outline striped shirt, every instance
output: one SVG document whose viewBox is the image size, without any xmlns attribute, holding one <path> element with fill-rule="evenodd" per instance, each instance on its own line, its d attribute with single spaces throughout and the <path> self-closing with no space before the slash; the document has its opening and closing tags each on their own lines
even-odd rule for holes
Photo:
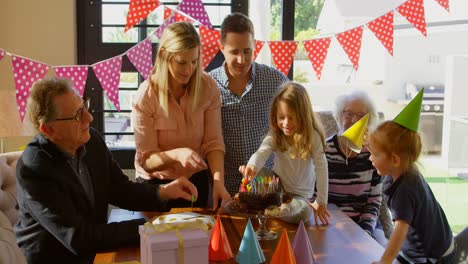
<svg viewBox="0 0 468 264">
<path fill-rule="evenodd" d="M 221 110 L 222 120 L 222 129 L 226 151 L 225 160 L 225 185 L 228 192 L 232 195 L 238 192 L 242 176 L 238 170 L 240 165 L 245 165 L 251 156 L 259 147 L 268 130 L 268 124 L 270 103 L 281 84 L 288 81 L 287 77 L 275 69 L 266 65 L 260 64 L 252 62 L 252 75 L 251 79 L 247 85 L 244 93 L 240 96 L 233 93 L 228 89 L 229 83 L 228 77 L 225 71 L 225 63 L 209 73 L 216 81 L 221 94 L 222 104 Z M 272 164 L 271 158 L 266 166 L 271 168 Z"/>
<path fill-rule="evenodd" d="M 382 196 L 382 177 L 378 175 L 369 158 L 370 152 L 360 152 L 357 157 L 347 159 L 343 152 L 338 147 L 337 134 L 327 139 L 327 144 L 326 157 L 328 162 L 329 178 L 329 203 L 334 203 L 346 214 L 356 222 L 362 228 L 372 234 L 375 228 L 378 218 Z"/>
</svg>

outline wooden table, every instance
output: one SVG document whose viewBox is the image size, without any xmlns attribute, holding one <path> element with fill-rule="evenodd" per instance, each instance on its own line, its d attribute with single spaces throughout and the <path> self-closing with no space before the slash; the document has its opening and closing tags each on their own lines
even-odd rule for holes
<svg viewBox="0 0 468 264">
<path fill-rule="evenodd" d="M 332 216 L 332 220 L 328 226 L 314 224 L 313 215 L 311 217 L 311 222 L 306 226 L 312 246 L 316 260 L 319 264 L 354 263 L 371 263 L 372 261 L 379 260 L 384 250 L 380 245 L 348 217 L 332 204 L 329 209 Z M 228 215 L 221 212 L 222 222 L 229 239 L 231 248 L 234 255 L 234 259 L 225 263 L 236 263 L 235 259 L 243 234 L 247 222 L 246 218 Z M 271 230 L 276 231 L 279 235 L 277 239 L 268 241 L 259 241 L 268 264 L 274 252 L 283 228 L 287 229 L 290 241 L 292 242 L 298 226 L 274 219 L 269 219 L 267 225 Z M 94 263 L 96 264 L 120 262 L 140 260 L 140 250 L 138 246 L 118 249 L 110 252 L 104 252 L 97 254 Z M 142 213 L 125 211 L 126 210 L 114 209 L 108 222 L 126 220 L 134 218 L 139 218 L 143 217 Z M 212 214 L 211 210 L 194 209 L 195 212 L 206 214 Z M 172 209 L 171 213 L 186 211 L 187 207 L 183 209 Z M 258 228 L 258 222 L 254 219 L 251 220 L 255 230 Z M 155 217 L 158 213 L 145 213 L 147 217 Z"/>
</svg>

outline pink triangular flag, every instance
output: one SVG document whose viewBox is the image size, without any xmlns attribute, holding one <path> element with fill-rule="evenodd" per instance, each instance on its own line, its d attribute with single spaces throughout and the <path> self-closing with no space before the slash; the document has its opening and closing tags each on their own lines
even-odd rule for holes
<svg viewBox="0 0 468 264">
<path fill-rule="evenodd" d="M 126 20 L 126 25 L 124 31 L 126 32 L 132 27 L 137 24 L 142 20 L 147 17 L 149 13 L 150 13 L 158 7 L 161 3 L 157 0 L 130 0 L 129 7 L 129 9 Z"/>
<path fill-rule="evenodd" d="M 423 0 L 410 0 L 405 2 L 397 8 L 397 11 L 403 16 L 412 24 L 425 36 L 427 36 L 426 30 L 426 26 L 424 6 Z"/>
<path fill-rule="evenodd" d="M 323 68 L 324 64 L 328 51 L 331 42 L 331 38 L 323 38 L 319 39 L 315 39 L 307 40 L 303 42 L 304 47 L 311 62 L 314 70 L 319 81 L 321 77 L 321 72 Z"/>
<path fill-rule="evenodd" d="M 336 35 L 336 37 L 339 42 L 348 56 L 351 62 L 353 63 L 355 70 L 357 70 L 359 66 L 359 61 L 362 38 L 363 28 L 362 26 L 359 27 L 355 28 L 341 33 Z"/>
<path fill-rule="evenodd" d="M 265 42 L 265 41 L 256 40 L 256 42 L 254 54 L 254 61 L 255 61 L 259 53 L 263 47 Z"/>
<path fill-rule="evenodd" d="M 450 12 L 449 7 L 449 0 L 436 0 L 443 8 L 447 10 L 447 12 Z"/>
<path fill-rule="evenodd" d="M 279 71 L 286 75 L 288 75 L 290 68 L 292 62 L 294 58 L 294 54 L 296 50 L 298 45 L 298 41 L 269 41 L 269 44 L 273 59 L 274 64 Z"/>
<path fill-rule="evenodd" d="M 87 77 L 88 72 L 88 68 L 87 64 L 86 66 L 80 65 L 82 66 L 55 66 L 53 67 L 57 77 L 64 78 L 71 80 L 75 89 L 79 92 L 80 96 L 83 96 L 85 88 Z"/>
<path fill-rule="evenodd" d="M 6 54 L 4 50 L 2 49 L 0 49 L 0 62 L 5 55 Z"/>
<path fill-rule="evenodd" d="M 128 50 L 126 54 L 129 59 L 138 71 L 143 77 L 144 79 L 148 78 L 151 72 L 153 66 L 152 63 L 152 50 L 151 41 L 149 38 L 132 47 L 130 50 Z"/>
<path fill-rule="evenodd" d="M 393 41 L 394 25 L 393 23 L 394 19 L 394 15 L 392 10 L 386 14 L 368 23 L 367 26 L 375 35 L 393 57 Z"/>
<path fill-rule="evenodd" d="M 175 22 L 175 20 L 174 11 L 169 8 L 165 7 L 164 11 L 164 15 L 165 19 L 162 25 L 160 25 L 158 29 L 155 31 L 154 35 L 158 38 L 160 39 L 164 30 L 171 24 Z M 168 16 L 166 19 L 166 15 Z"/>
<path fill-rule="evenodd" d="M 204 70 L 210 63 L 219 51 L 219 43 L 221 38 L 220 33 L 220 31 L 213 29 L 211 29 L 203 25 L 200 25 L 199 30 L 200 35 L 202 44 L 201 50 L 202 58 L 202 66 Z"/>
<path fill-rule="evenodd" d="M 292 250 L 293 250 L 296 261 L 297 264 L 316 264 L 316 262 L 315 257 L 314 257 L 312 248 L 307 231 L 306 230 L 303 221 L 301 221 L 296 232 L 296 234 L 292 243 Z"/>
<path fill-rule="evenodd" d="M 210 28 L 212 28 L 212 24 L 211 23 L 208 15 L 201 0 L 181 0 L 183 1 L 179 4 L 177 9 L 183 12 L 196 20 L 202 24 Z"/>
<path fill-rule="evenodd" d="M 122 56 L 118 56 L 95 64 L 92 67 L 100 83 L 108 98 L 114 105 L 118 111 L 120 111 L 119 96 L 119 91 L 120 75 L 122 63 Z"/>
<path fill-rule="evenodd" d="M 21 121 L 23 121 L 26 113 L 26 106 L 27 100 L 29 96 L 32 85 L 38 80 L 44 78 L 48 71 L 50 67 L 49 65 L 22 57 L 14 55 L 12 57 L 12 63 L 15 83 L 16 91 L 16 99 Z"/>
</svg>

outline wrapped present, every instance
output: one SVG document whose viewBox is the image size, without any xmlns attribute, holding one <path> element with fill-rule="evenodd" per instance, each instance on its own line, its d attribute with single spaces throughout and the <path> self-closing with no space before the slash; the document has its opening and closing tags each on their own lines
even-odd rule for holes
<svg viewBox="0 0 468 264">
<path fill-rule="evenodd" d="M 183 213 L 181 214 L 165 215 L 160 217 L 151 223 L 147 223 L 143 226 L 139 226 L 140 240 L 141 264 L 163 263 L 176 264 L 188 263 L 203 264 L 208 263 L 208 250 L 210 233 L 215 219 L 211 216 L 206 216 L 193 213 Z"/>
</svg>

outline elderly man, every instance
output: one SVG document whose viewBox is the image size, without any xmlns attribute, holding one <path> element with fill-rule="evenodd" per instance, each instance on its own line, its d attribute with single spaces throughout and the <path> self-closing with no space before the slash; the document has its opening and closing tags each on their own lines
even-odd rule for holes
<svg viewBox="0 0 468 264">
<path fill-rule="evenodd" d="M 166 200 L 180 198 L 190 200 L 193 194 L 197 198 L 197 189 L 185 178 L 178 179 L 168 184 L 156 186 L 130 182 L 113 159 L 102 138 L 97 131 L 88 126 L 93 118 L 88 111 L 90 101 L 81 99 L 68 80 L 54 78 L 37 81 L 33 86 L 28 103 L 28 115 L 34 125 L 40 132 L 26 148 L 17 165 L 18 197 L 20 216 L 19 222 L 15 228 L 18 244 L 29 263 L 91 263 L 97 251 L 139 243 L 138 226 L 144 223 L 144 219 L 107 224 L 108 203 L 127 209 L 141 211 L 166 210 Z"/>
<path fill-rule="evenodd" d="M 238 192 L 242 176 L 238 170 L 240 165 L 246 164 L 250 157 L 259 147 L 268 130 L 269 109 L 271 101 L 281 84 L 289 80 L 285 75 L 273 68 L 266 65 L 255 63 L 253 54 L 255 49 L 254 30 L 253 25 L 248 17 L 240 13 L 231 13 L 223 21 L 221 27 L 221 50 L 225 58 L 225 63 L 209 73 L 216 81 L 222 97 L 222 106 L 221 110 L 223 135 L 226 149 L 225 163 L 225 187 L 232 196 Z M 271 160 L 266 166 L 271 168 Z"/>
</svg>

